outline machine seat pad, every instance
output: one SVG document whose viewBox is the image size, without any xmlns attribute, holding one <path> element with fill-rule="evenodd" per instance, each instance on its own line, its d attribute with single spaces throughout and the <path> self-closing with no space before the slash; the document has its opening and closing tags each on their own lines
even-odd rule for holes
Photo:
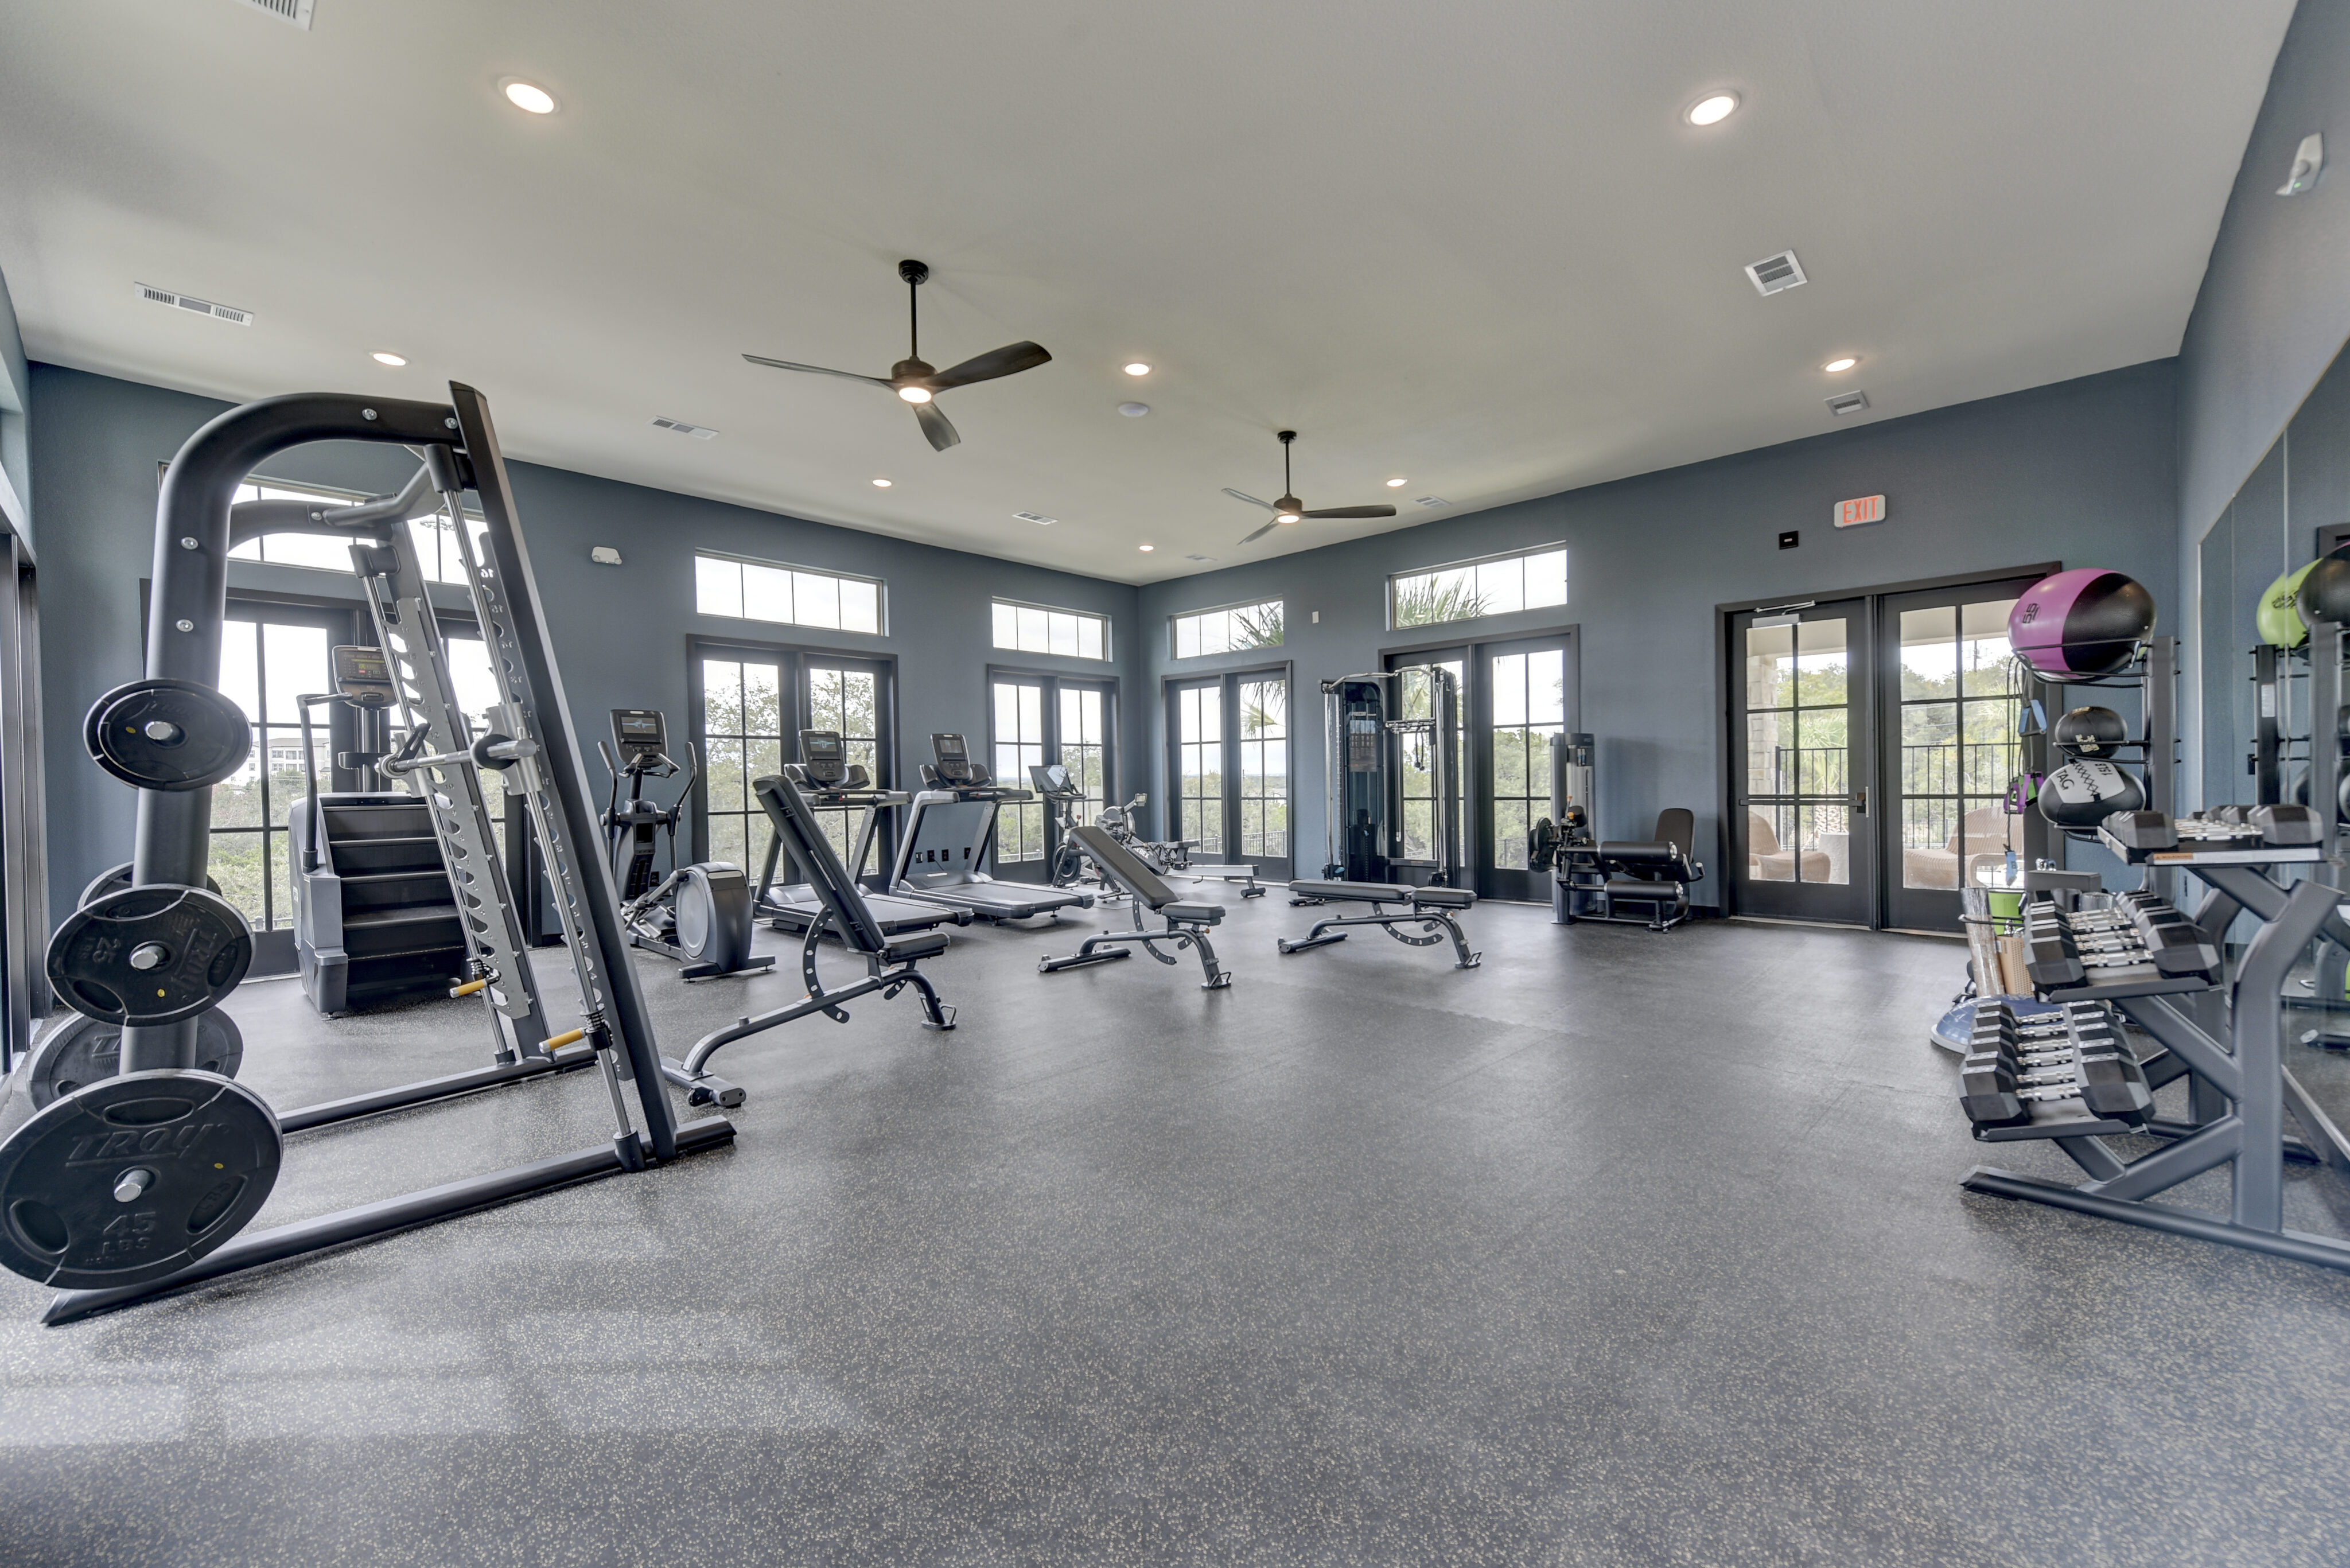
<svg viewBox="0 0 2350 1568">
<path fill-rule="evenodd" d="M 1291 881 L 1288 886 L 1292 894 L 1299 897 L 1340 901 L 1405 902 L 1417 889 L 1399 885 L 1328 880 Z"/>
<path fill-rule="evenodd" d="M 1609 896 L 1627 898 L 1674 902 L 1679 896 L 1679 884 L 1673 880 L 1618 877 L 1609 878 L 1605 885 L 1605 890 Z"/>
<path fill-rule="evenodd" d="M 1178 921 L 1201 925 L 1219 925 L 1226 913 L 1222 905 L 1201 903 L 1170 902 L 1159 906 L 1157 912 L 1171 922 Z"/>
<path fill-rule="evenodd" d="M 948 950 L 952 940 L 946 932 L 935 930 L 906 932 L 886 936 L 882 957 L 886 961 L 893 963 L 910 961 L 931 957 Z"/>
</svg>

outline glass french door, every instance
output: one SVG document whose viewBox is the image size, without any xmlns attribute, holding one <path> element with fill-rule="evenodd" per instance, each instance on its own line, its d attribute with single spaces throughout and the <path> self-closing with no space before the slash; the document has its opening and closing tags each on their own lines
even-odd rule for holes
<svg viewBox="0 0 2350 1568">
<path fill-rule="evenodd" d="M 1872 923 L 1875 906 L 1875 838 L 1866 829 L 1875 752 L 1869 732 L 1870 608 L 1868 599 L 1858 597 L 1788 609 L 1742 612 L 1731 619 L 1731 656 L 1739 672 L 1732 722 L 1731 867 L 1735 907 L 1741 913 L 1864 925 Z"/>
<path fill-rule="evenodd" d="M 772 831 L 750 783 L 797 761 L 800 730 L 829 730 L 843 735 L 848 762 L 862 764 L 885 788 L 894 771 L 894 753 L 889 663 L 817 652 L 705 643 L 696 648 L 690 669 L 691 740 L 701 753 L 692 854 L 696 859 L 729 861 L 757 876 Z M 821 811 L 817 815 L 826 835 L 846 863 L 862 819 L 862 809 Z M 889 858 L 897 826 L 885 812 L 857 877 L 877 877 Z"/>
<path fill-rule="evenodd" d="M 1404 674 L 1397 696 L 1399 717 L 1426 717 L 1430 706 L 1429 685 L 1414 673 L 1432 668 L 1451 672 L 1458 685 L 1460 725 L 1453 738 L 1461 773 L 1460 806 L 1453 834 L 1479 897 L 1544 902 L 1549 898 L 1548 874 L 1529 869 L 1528 832 L 1534 821 L 1550 814 L 1550 736 L 1574 728 L 1579 711 L 1579 675 L 1569 634 L 1390 654 L 1387 666 Z M 1430 768 L 1407 747 L 1399 784 L 1408 854 L 1431 855 L 1435 782 Z M 1648 826 L 1612 826 L 1607 836 L 1645 836 Z"/>
<path fill-rule="evenodd" d="M 1882 818 L 1887 871 L 1885 924 L 1912 929 L 1959 929 L 1960 889 L 2002 865 L 2010 849 L 2027 866 L 2026 819 L 2004 810 L 2009 784 L 2026 767 L 2020 723 L 2027 680 L 2007 640 L 2007 616 L 2032 577 L 1887 596 L 1878 623 L 1887 634 L 1881 661 L 1882 731 L 1895 744 L 1886 770 L 1887 807 Z"/>
<path fill-rule="evenodd" d="M 1077 822 L 1091 824 L 1112 801 L 1115 707 L 1114 682 L 996 670 L 990 675 L 990 767 L 997 782 L 1011 787 L 1031 788 L 1030 767 L 1059 763 L 1083 793 L 1076 807 Z M 1059 815 L 1039 801 L 999 805 L 992 873 L 1009 881 L 1046 881 L 1061 840 Z"/>
<path fill-rule="evenodd" d="M 1170 837 L 1197 841 L 1192 858 L 1202 863 L 1253 864 L 1263 877 L 1285 879 L 1293 875 L 1292 770 L 1293 717 L 1287 670 L 1252 670 L 1172 683 L 1167 689 L 1170 777 L 1175 788 L 1168 822 Z"/>
</svg>

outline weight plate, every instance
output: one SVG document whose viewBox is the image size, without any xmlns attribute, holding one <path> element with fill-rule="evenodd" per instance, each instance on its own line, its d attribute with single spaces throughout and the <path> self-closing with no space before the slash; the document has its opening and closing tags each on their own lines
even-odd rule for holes
<svg viewBox="0 0 2350 1568">
<path fill-rule="evenodd" d="M 62 922 L 47 946 L 46 968 L 51 984 L 74 1011 L 117 1024 L 159 1025 L 190 1018 L 216 1004 L 242 981 L 253 958 L 253 938 L 241 914 L 218 895 L 189 888 L 160 885 L 107 893 Z"/>
<path fill-rule="evenodd" d="M 80 1088 L 35 1114 L 0 1142 L 0 1265 L 47 1285 L 73 1289 L 142 1284 L 168 1276 L 204 1257 L 247 1224 L 269 1196 L 282 1161 L 282 1140 L 275 1116 L 256 1094 L 226 1078 L 201 1072 L 155 1071 L 112 1077 Z"/>
<path fill-rule="evenodd" d="M 238 703 L 213 686 L 173 679 L 151 679 L 120 686 L 93 703 L 86 722 L 85 742 L 91 756 L 109 774 L 133 785 L 172 793 L 212 787 L 234 774 L 244 764 L 253 745 L 249 721 Z"/>
<path fill-rule="evenodd" d="M 35 1108 L 44 1107 L 78 1088 L 118 1075 L 122 1026 L 76 1014 L 47 1029 L 27 1054 L 24 1082 Z M 243 1045 L 240 1031 L 229 1016 L 215 1008 L 199 1016 L 196 1069 L 234 1079 L 241 1066 Z"/>
<path fill-rule="evenodd" d="M 104 894 L 130 888 L 132 884 L 132 863 L 125 862 L 102 874 L 85 888 L 78 898 L 77 908 L 86 907 Z M 221 891 L 217 879 L 207 874 L 206 886 L 209 891 L 218 895 Z"/>
</svg>

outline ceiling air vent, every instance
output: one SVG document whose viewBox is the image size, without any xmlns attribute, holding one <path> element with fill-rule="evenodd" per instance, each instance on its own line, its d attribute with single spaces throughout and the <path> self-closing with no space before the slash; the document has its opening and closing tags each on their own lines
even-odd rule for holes
<svg viewBox="0 0 2350 1568">
<path fill-rule="evenodd" d="M 1830 397 L 1825 400 L 1832 414 L 1839 417 L 1866 410 L 1871 405 L 1865 391 L 1855 390 Z"/>
<path fill-rule="evenodd" d="M 713 429 L 676 421 L 664 417 L 655 417 L 650 421 L 653 426 L 705 441 L 715 438 L 720 432 Z"/>
<path fill-rule="evenodd" d="M 152 303 L 175 307 L 243 326 L 250 326 L 254 319 L 252 312 L 157 288 L 141 283 L 133 285 L 138 296 Z"/>
<path fill-rule="evenodd" d="M 1033 512 L 1022 511 L 1013 514 L 1016 519 L 1041 525 L 1050 525 L 1056 522 L 1055 518 Z"/>
<path fill-rule="evenodd" d="M 1417 498 L 1415 504 L 1425 508 L 1435 509 L 1447 507 L 1451 504 L 1444 498 L 1433 495 L 1429 495 Z"/>
<path fill-rule="evenodd" d="M 1807 283 L 1807 278 L 1795 254 L 1789 250 L 1749 265 L 1743 270 L 1760 294 L 1766 296 Z"/>
<path fill-rule="evenodd" d="M 1200 554 L 1189 554 L 1184 557 L 1189 561 L 1203 563 L 1211 563 L 1216 560 L 1215 556 Z"/>
<path fill-rule="evenodd" d="M 314 0 L 241 0 L 244 4 L 274 16 L 304 30 L 311 29 Z"/>
</svg>

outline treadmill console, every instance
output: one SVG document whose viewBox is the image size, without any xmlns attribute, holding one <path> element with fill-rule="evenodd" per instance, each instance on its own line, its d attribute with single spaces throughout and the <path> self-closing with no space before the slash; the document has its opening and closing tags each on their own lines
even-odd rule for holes
<svg viewBox="0 0 2350 1568">
<path fill-rule="evenodd" d="M 372 646 L 338 646 L 332 649 L 332 678 L 335 692 L 356 706 L 369 709 L 390 708 L 396 694 L 386 659 L 380 649 Z"/>
<path fill-rule="evenodd" d="M 803 730 L 799 733 L 802 774 L 806 783 L 819 788 L 839 786 L 847 777 L 846 743 L 841 734 L 834 732 Z"/>
<path fill-rule="evenodd" d="M 950 787 L 967 786 L 983 783 L 985 779 L 972 764 L 963 735 L 934 732 L 931 737 L 935 759 L 931 771 L 937 783 Z"/>
<path fill-rule="evenodd" d="M 639 769 L 656 760 L 664 759 L 666 747 L 665 722 L 661 711 L 643 710 L 611 710 L 612 729 L 623 772 Z"/>
</svg>

